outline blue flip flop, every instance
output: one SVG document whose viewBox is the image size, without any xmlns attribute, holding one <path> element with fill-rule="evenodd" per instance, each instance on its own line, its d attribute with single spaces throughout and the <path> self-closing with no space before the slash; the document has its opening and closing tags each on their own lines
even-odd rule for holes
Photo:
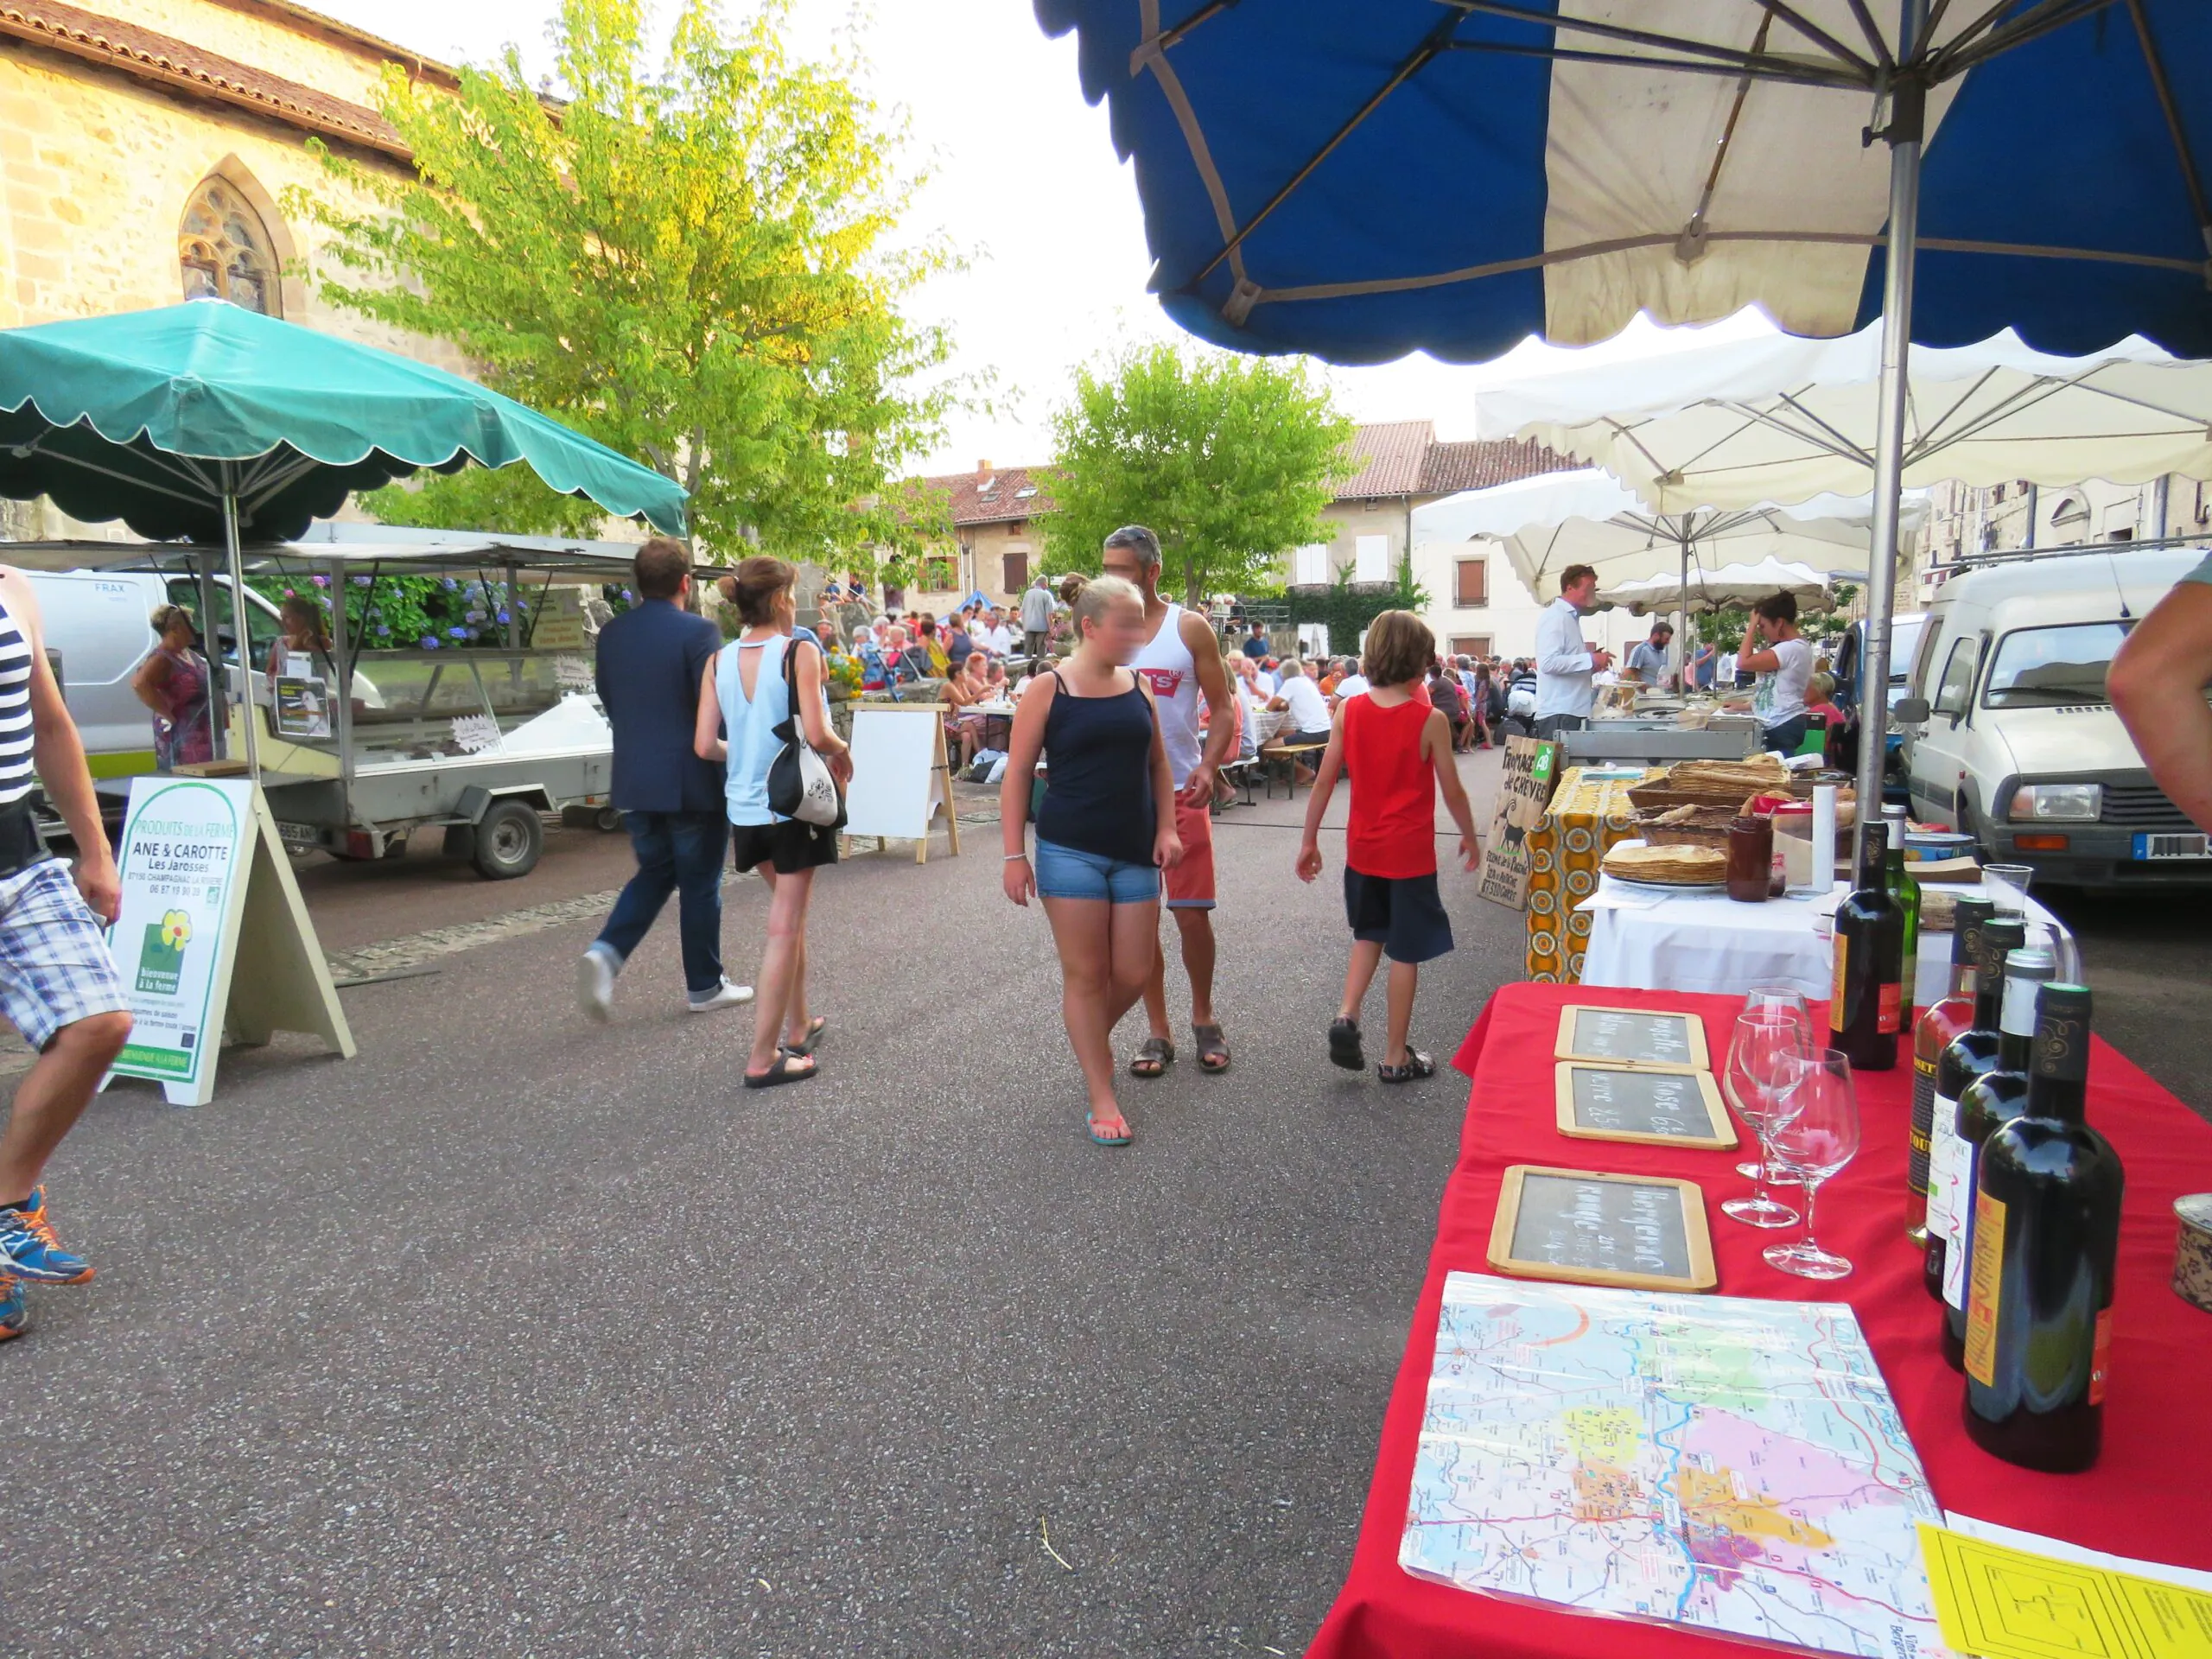
<svg viewBox="0 0 2212 1659">
<path fill-rule="evenodd" d="M 1092 1142 L 1103 1147 L 1126 1147 L 1131 1144 L 1133 1137 L 1126 1133 L 1118 1136 L 1109 1136 L 1101 1133 L 1095 1120 L 1086 1115 L 1086 1127 L 1089 1136 Z"/>
</svg>

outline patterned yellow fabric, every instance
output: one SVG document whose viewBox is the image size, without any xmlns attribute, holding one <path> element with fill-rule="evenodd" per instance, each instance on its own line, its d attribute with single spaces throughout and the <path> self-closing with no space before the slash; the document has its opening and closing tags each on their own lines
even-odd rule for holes
<svg viewBox="0 0 2212 1659">
<path fill-rule="evenodd" d="M 1531 870 L 1527 907 L 1527 976 L 1532 981 L 1548 983 L 1580 983 L 1592 918 L 1573 908 L 1597 889 L 1600 860 L 1617 842 L 1630 837 L 1636 809 L 1627 795 L 1629 788 L 1662 775 L 1662 769 L 1652 768 L 1632 778 L 1585 779 L 1585 772 L 1621 769 L 1576 767 L 1565 772 L 1541 822 L 1528 836 Z"/>
</svg>

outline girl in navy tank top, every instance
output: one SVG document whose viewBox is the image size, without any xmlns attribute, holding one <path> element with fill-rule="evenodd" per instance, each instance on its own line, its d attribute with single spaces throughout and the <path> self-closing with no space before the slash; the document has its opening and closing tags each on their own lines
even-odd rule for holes
<svg viewBox="0 0 2212 1659">
<path fill-rule="evenodd" d="M 1001 790 L 1005 893 L 1019 906 L 1039 896 L 1052 926 L 1064 976 L 1063 1014 L 1089 1095 L 1088 1133 L 1101 1146 L 1127 1146 L 1132 1135 L 1115 1097 L 1110 1032 L 1141 994 L 1158 952 L 1160 874 L 1181 858 L 1169 763 L 1152 693 L 1126 665 L 1143 644 L 1146 617 L 1142 595 L 1125 580 L 1100 576 L 1087 585 L 1072 607 L 1078 645 L 1066 663 L 1031 682 L 1016 711 Z M 1023 842 L 1040 751 L 1046 772 L 1033 865 Z"/>
</svg>

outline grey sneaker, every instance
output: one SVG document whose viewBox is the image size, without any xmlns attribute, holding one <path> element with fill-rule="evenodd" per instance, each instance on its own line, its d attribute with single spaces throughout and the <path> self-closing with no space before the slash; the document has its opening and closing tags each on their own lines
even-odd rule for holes
<svg viewBox="0 0 2212 1659">
<path fill-rule="evenodd" d="M 749 1003 L 753 1000 L 754 991 L 751 986 L 735 983 L 724 977 L 718 990 L 691 995 L 688 1001 L 688 1012 L 697 1014 Z"/>
<path fill-rule="evenodd" d="M 611 951 L 596 944 L 582 955 L 577 965 L 576 988 L 579 1008 L 588 1020 L 606 1024 L 611 1017 L 611 1000 L 620 964 Z"/>
</svg>

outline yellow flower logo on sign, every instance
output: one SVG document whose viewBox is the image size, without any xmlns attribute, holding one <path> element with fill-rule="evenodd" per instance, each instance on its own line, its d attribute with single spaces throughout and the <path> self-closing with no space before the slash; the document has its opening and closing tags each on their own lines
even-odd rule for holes
<svg viewBox="0 0 2212 1659">
<path fill-rule="evenodd" d="M 192 935 L 188 914 L 178 909 L 166 912 L 162 922 L 161 937 L 164 944 L 172 950 L 179 950 Z"/>
</svg>

